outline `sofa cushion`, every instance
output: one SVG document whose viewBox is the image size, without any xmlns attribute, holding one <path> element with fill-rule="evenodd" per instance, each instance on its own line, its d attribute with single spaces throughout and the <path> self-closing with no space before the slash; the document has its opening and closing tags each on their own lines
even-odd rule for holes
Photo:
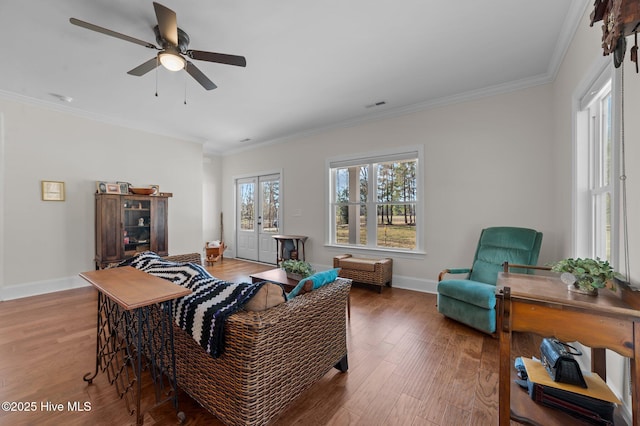
<svg viewBox="0 0 640 426">
<path fill-rule="evenodd" d="M 327 284 L 336 280 L 340 268 L 334 268 L 329 270 L 317 272 L 314 274 L 299 281 L 298 285 L 287 295 L 287 300 L 290 300 L 298 295 L 317 289 Z"/>
<path fill-rule="evenodd" d="M 263 311 L 280 304 L 286 302 L 286 296 L 283 287 L 279 284 L 269 282 L 265 282 L 260 289 L 244 306 L 245 310 L 250 311 Z"/>
<path fill-rule="evenodd" d="M 350 258 L 339 260 L 339 266 L 346 269 L 374 272 L 375 270 L 375 266 L 380 260 L 376 259 Z"/>
<path fill-rule="evenodd" d="M 453 299 L 456 299 L 486 309 L 494 309 L 496 304 L 495 292 L 497 288 L 493 285 L 470 280 L 456 279 L 444 280 L 438 283 L 437 291 Z"/>
</svg>

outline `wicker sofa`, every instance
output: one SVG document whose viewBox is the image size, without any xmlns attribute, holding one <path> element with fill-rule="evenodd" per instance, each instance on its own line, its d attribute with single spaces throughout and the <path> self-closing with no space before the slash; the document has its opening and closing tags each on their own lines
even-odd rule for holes
<svg viewBox="0 0 640 426">
<path fill-rule="evenodd" d="M 351 283 L 348 279 L 339 278 L 328 285 L 261 312 L 240 311 L 227 318 L 225 329 L 225 352 L 218 358 L 213 358 L 190 336 L 176 326 L 174 330 L 174 339 L 178 386 L 223 422 L 229 425 L 263 425 L 274 419 L 280 413 L 297 397 L 334 367 L 344 372 L 347 368 L 346 325 L 345 307 Z M 195 253 L 190 255 L 168 256 L 167 260 L 201 263 L 201 254 Z"/>
</svg>

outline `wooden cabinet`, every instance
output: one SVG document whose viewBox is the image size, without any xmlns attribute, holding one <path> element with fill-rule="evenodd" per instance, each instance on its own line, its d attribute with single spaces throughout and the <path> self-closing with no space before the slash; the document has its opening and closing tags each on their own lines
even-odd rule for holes
<svg viewBox="0 0 640 426">
<path fill-rule="evenodd" d="M 168 196 L 162 196 L 122 195 L 97 193 L 95 197 L 95 218 L 96 268 L 100 269 L 111 263 L 120 261 L 132 256 L 136 253 L 149 250 L 157 253 L 162 256 L 168 255 Z"/>
<path fill-rule="evenodd" d="M 511 354 L 512 331 L 533 332 L 544 337 L 553 336 L 565 341 L 578 341 L 592 348 L 592 369 L 606 380 L 605 348 L 630 359 L 632 390 L 632 407 L 633 425 L 640 425 L 640 315 L 638 297 L 622 283 L 616 293 L 603 288 L 597 297 L 568 292 L 566 285 L 557 277 L 538 276 L 510 273 L 499 273 L 496 288 L 497 333 L 500 339 L 499 422 L 500 426 L 508 426 L 513 419 L 525 424 L 539 424 L 564 426 L 583 423 L 558 410 L 547 408 L 533 402 L 527 393 L 517 388 L 514 382 L 513 358 Z"/>
</svg>

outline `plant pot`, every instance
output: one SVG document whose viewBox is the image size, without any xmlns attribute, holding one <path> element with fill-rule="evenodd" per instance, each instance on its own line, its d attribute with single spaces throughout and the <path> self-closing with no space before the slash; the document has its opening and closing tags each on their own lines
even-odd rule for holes
<svg viewBox="0 0 640 426">
<path fill-rule="evenodd" d="M 294 280 L 299 281 L 303 279 L 303 276 L 300 274 L 293 273 L 291 272 L 287 272 L 286 274 L 287 278 Z"/>
<path fill-rule="evenodd" d="M 588 289 L 581 287 L 576 286 L 573 284 L 571 284 L 567 287 L 570 292 L 592 296 L 597 296 L 598 294 L 598 288 L 594 288 Z"/>
</svg>

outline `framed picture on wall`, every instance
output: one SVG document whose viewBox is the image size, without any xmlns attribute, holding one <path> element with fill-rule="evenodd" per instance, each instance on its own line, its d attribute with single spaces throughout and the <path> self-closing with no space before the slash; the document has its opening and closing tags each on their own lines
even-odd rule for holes
<svg viewBox="0 0 640 426">
<path fill-rule="evenodd" d="M 65 189 L 64 182 L 56 181 L 41 181 L 41 185 L 42 201 L 65 201 Z"/>
</svg>

